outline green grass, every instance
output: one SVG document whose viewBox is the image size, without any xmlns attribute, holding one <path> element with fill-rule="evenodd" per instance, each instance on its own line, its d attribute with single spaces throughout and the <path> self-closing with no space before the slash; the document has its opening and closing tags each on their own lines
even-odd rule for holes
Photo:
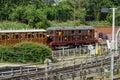
<svg viewBox="0 0 120 80">
<path fill-rule="evenodd" d="M 76 21 L 71 21 L 63 22 L 49 21 L 52 27 L 53 26 L 79 26 L 83 25 L 94 26 L 110 26 L 112 24 L 106 21 L 88 21 L 82 22 L 79 20 L 74 20 Z"/>
<path fill-rule="evenodd" d="M 3 30 L 7 30 L 14 29 L 12 30 L 19 29 L 29 29 L 31 27 L 29 25 L 22 23 L 18 22 L 6 21 L 1 21 L 0 24 L 0 29 Z"/>
<path fill-rule="evenodd" d="M 50 21 L 49 21 L 51 25 L 51 26 L 55 27 L 56 26 L 76 26 L 85 25 L 83 24 L 78 20 L 74 20 L 76 21 L 72 21 L 62 22 Z"/>
</svg>

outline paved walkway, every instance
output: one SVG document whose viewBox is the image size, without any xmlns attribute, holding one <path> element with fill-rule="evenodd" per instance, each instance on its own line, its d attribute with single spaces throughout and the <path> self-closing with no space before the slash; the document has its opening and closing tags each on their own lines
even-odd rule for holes
<svg viewBox="0 0 120 80">
<path fill-rule="evenodd" d="M 16 67 L 23 66 L 28 67 L 26 66 L 32 67 L 36 67 L 40 66 L 43 67 L 43 65 L 30 64 L 26 63 L 28 64 L 16 63 L 10 63 L 4 62 L 6 63 L 0 62 L 0 68 L 5 67 Z"/>
</svg>

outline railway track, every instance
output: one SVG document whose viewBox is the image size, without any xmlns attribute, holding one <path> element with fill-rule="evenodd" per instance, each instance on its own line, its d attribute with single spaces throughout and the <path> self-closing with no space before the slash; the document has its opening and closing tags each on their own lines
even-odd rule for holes
<svg viewBox="0 0 120 80">
<path fill-rule="evenodd" d="M 48 80 L 54 80 L 55 78 L 59 80 L 64 79 L 79 77 L 84 78 L 82 77 L 89 76 L 92 74 L 96 75 L 104 72 L 104 68 L 106 68 L 109 72 L 110 70 L 110 56 L 106 56 L 108 57 L 102 57 L 97 59 L 95 58 L 91 60 L 82 61 L 82 63 L 76 64 L 75 63 L 70 66 L 63 67 L 54 67 L 54 65 L 52 66 L 55 68 L 50 69 L 52 70 L 45 71 L 45 68 L 33 67 L 29 67 L 23 68 L 25 67 L 20 67 L 18 71 L 18 68 L 17 70 L 13 69 L 9 71 L 1 72 L 0 73 L 0 79 L 5 80 L 19 80 L 21 79 L 26 80 L 30 79 L 37 80 L 45 80 L 47 76 Z M 115 69 L 119 69 L 120 68 L 116 66 L 120 66 L 119 59 L 119 57 L 117 56 L 115 56 L 115 62 L 114 60 L 115 66 L 114 65 Z"/>
</svg>

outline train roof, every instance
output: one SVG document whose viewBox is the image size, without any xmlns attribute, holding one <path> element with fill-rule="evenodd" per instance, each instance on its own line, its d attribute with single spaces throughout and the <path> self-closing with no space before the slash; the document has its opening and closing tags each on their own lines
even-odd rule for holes
<svg viewBox="0 0 120 80">
<path fill-rule="evenodd" d="M 94 27 L 90 26 L 75 26 L 73 27 L 50 27 L 46 29 L 49 30 L 85 30 L 88 29 L 86 30 L 90 29 L 94 29 Z"/>
<path fill-rule="evenodd" d="M 8 33 L 21 32 L 46 32 L 46 30 L 44 29 L 33 29 L 27 30 L 28 29 L 24 30 L 0 30 L 0 33 Z"/>
</svg>

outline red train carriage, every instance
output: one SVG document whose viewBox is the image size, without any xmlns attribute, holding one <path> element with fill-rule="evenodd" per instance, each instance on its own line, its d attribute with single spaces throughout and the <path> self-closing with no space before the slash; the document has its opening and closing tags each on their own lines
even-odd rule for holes
<svg viewBox="0 0 120 80">
<path fill-rule="evenodd" d="M 47 36 L 46 38 L 47 31 L 43 29 L 35 30 L 36 29 L 32 30 L 1 30 L 0 33 L 0 44 L 7 44 L 5 45 L 10 44 L 14 44 L 24 41 L 29 41 L 41 43 L 46 44 L 46 42 Z"/>
<path fill-rule="evenodd" d="M 75 27 L 50 27 L 47 29 L 48 37 L 48 42 L 47 40 L 48 45 L 52 47 L 65 46 L 77 46 L 85 44 L 93 44 L 97 42 L 97 40 L 95 38 L 95 29 L 91 26 L 77 26 Z"/>
</svg>

